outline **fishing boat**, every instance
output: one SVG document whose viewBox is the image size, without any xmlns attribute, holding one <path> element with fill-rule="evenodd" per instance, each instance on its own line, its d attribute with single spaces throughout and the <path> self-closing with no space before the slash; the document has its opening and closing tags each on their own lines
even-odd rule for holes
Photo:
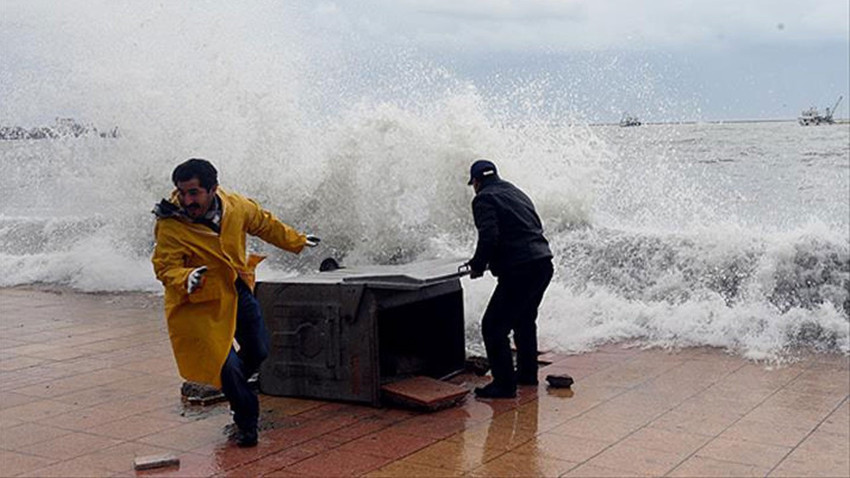
<svg viewBox="0 0 850 478">
<path fill-rule="evenodd" d="M 843 98 L 843 96 L 840 96 L 831 110 L 828 106 L 825 110 L 825 114 L 821 115 L 817 108 L 813 106 L 808 109 L 802 111 L 798 119 L 799 124 L 803 126 L 826 124 L 834 124 L 833 116 L 838 106 Z"/>
<path fill-rule="evenodd" d="M 624 114 L 619 123 L 619 126 L 623 127 L 638 126 L 642 124 L 640 120 L 635 116 L 632 116 L 628 114 Z"/>
</svg>

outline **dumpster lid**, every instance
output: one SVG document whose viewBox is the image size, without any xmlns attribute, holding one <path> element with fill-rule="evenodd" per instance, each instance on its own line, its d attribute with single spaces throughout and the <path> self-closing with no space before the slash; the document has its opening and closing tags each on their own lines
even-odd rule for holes
<svg viewBox="0 0 850 478">
<path fill-rule="evenodd" d="M 459 279 L 469 271 L 460 271 L 459 267 L 467 261 L 459 258 L 448 258 L 431 260 L 399 265 L 376 265 L 345 267 L 331 271 L 313 273 L 286 279 L 282 282 L 290 283 L 353 284 L 362 284 L 373 288 L 406 289 L 412 290 L 447 281 Z"/>
</svg>

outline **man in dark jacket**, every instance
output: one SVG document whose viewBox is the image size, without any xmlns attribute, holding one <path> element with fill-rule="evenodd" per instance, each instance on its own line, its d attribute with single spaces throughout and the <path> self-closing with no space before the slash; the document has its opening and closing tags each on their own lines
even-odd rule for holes
<svg viewBox="0 0 850 478">
<path fill-rule="evenodd" d="M 487 268 L 497 277 L 498 283 L 482 319 L 481 329 L 493 379 L 487 386 L 474 389 L 476 396 L 483 398 L 515 398 L 517 385 L 534 385 L 538 384 L 537 369 L 537 334 L 536 327 L 537 309 L 553 275 L 552 255 L 539 218 L 529 197 L 512 184 L 499 178 L 495 164 L 486 160 L 477 160 L 471 165 L 469 185 L 473 186 L 476 195 L 472 202 L 472 207 L 478 238 L 475 254 L 468 264 L 473 279 L 481 277 Z M 517 352 L 517 367 L 515 373 L 508 336 L 512 330 Z"/>
</svg>

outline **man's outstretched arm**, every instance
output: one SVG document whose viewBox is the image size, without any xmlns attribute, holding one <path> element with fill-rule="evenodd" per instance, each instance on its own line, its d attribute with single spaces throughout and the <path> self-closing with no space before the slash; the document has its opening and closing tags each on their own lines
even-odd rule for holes
<svg viewBox="0 0 850 478">
<path fill-rule="evenodd" d="M 277 219 L 272 213 L 262 208 L 254 201 L 247 198 L 248 218 L 246 222 L 246 232 L 282 249 L 298 254 L 305 246 L 312 247 L 317 246 L 320 240 L 316 237 L 302 233 Z"/>
</svg>

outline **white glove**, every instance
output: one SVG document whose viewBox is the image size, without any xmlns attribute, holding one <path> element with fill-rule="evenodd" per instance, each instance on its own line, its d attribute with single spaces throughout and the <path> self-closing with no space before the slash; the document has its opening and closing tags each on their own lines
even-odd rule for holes
<svg viewBox="0 0 850 478">
<path fill-rule="evenodd" d="M 189 294 L 193 293 L 193 292 L 201 287 L 203 282 L 203 275 L 207 270 L 207 266 L 202 266 L 193 270 L 188 277 L 187 282 L 187 290 Z"/>
<path fill-rule="evenodd" d="M 306 241 L 305 245 L 309 247 L 315 247 L 321 242 L 320 238 L 310 234 L 306 234 Z"/>
</svg>

